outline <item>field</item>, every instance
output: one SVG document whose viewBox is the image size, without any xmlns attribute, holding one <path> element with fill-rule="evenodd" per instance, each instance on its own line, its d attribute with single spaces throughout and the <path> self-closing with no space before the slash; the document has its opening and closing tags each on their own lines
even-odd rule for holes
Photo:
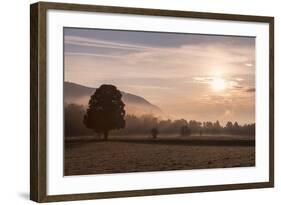
<svg viewBox="0 0 281 205">
<path fill-rule="evenodd" d="M 255 141 L 253 137 L 235 136 L 209 136 L 171 137 L 161 136 L 156 139 L 141 136 L 127 137 L 110 136 L 109 141 L 103 141 L 98 139 L 86 138 L 72 138 L 65 141 L 64 175 L 79 175 L 96 174 L 117 173 L 155 171 L 182 170 L 210 168 L 243 167 L 255 166 Z"/>
</svg>

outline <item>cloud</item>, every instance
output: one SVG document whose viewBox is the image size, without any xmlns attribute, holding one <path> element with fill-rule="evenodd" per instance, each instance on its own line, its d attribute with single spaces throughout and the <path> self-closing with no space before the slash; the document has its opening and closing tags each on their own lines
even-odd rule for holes
<svg viewBox="0 0 281 205">
<path fill-rule="evenodd" d="M 172 42 L 162 45 L 163 40 L 149 44 L 148 42 L 152 42 L 148 35 L 142 41 L 147 43 L 142 44 L 136 37 L 133 42 L 132 37 L 137 33 L 141 36 L 138 32 L 127 34 L 129 40 L 126 43 L 124 35 L 122 40 L 112 31 L 112 35 L 106 40 L 96 35 L 89 36 L 69 35 L 65 36 L 65 78 L 66 80 L 90 86 L 96 87 L 103 83 L 111 83 L 117 85 L 119 89 L 142 96 L 162 108 L 170 115 L 187 118 L 192 117 L 195 119 L 209 118 L 215 120 L 219 116 L 220 121 L 225 119 L 225 114 L 228 113 L 228 117 L 237 120 L 250 121 L 254 119 L 253 109 L 254 105 L 253 95 L 249 93 L 254 91 L 250 88 L 254 88 L 255 73 L 255 69 L 248 68 L 245 64 L 254 62 L 255 58 L 255 50 L 252 41 L 249 44 L 245 39 L 240 42 L 238 37 L 232 42 L 231 37 L 224 37 L 224 41 L 220 41 L 218 36 L 216 40 L 196 41 L 191 41 L 185 42 L 184 39 L 190 39 L 188 34 L 178 42 L 174 47 Z M 214 79 L 220 77 L 225 81 L 226 89 L 221 93 L 214 93 L 209 85 Z M 201 35 L 199 39 L 209 38 L 207 35 Z M 178 37 L 173 36 L 172 40 Z M 221 74 L 216 76 L 217 72 Z M 157 37 L 153 40 L 157 41 Z"/>
<path fill-rule="evenodd" d="M 65 52 L 65 56 L 70 56 L 68 57 L 75 56 L 73 57 L 77 56 L 92 57 L 107 58 L 122 58 L 122 56 L 110 54 L 105 54 L 107 55 L 103 54 L 89 53 L 77 52 Z"/>
<path fill-rule="evenodd" d="M 256 89 L 254 88 L 250 88 L 246 89 L 246 92 L 255 92 Z"/>
<path fill-rule="evenodd" d="M 93 38 L 108 42 L 115 42 L 129 44 L 133 44 L 152 47 L 171 48 L 175 48 L 179 47 L 183 45 L 208 45 L 206 44 L 215 45 L 225 45 L 231 47 L 239 47 L 237 48 L 246 47 L 253 47 L 255 41 L 255 37 L 239 36 L 231 36 L 213 35 L 178 33 L 155 32 L 147 31 L 149 32 L 141 31 L 117 30 L 80 28 L 81 29 L 73 28 L 64 28 L 64 32 L 65 36 L 76 36 L 90 39 Z"/>
<path fill-rule="evenodd" d="M 195 83 L 211 84 L 211 83 L 217 79 L 221 79 L 224 83 L 225 85 L 225 89 L 239 90 L 245 88 L 241 85 L 241 81 L 243 81 L 243 79 L 241 78 L 226 77 L 214 76 L 201 76 L 197 77 L 194 77 L 192 78 Z"/>
<path fill-rule="evenodd" d="M 136 50 L 141 50 L 154 49 L 151 47 L 144 46 L 138 45 L 130 44 L 115 42 L 106 41 L 93 38 L 88 38 L 76 36 L 65 36 L 64 41 L 65 44 L 72 45 L 82 46 L 91 47 L 100 47 L 114 49 Z"/>
<path fill-rule="evenodd" d="M 253 64 L 251 63 L 245 63 L 245 66 L 249 67 L 253 67 Z"/>
<path fill-rule="evenodd" d="M 169 62 L 172 66 L 185 64 L 189 59 L 189 67 L 190 65 L 192 70 L 197 68 L 201 69 L 208 66 L 211 67 L 223 67 L 228 66 L 230 70 L 239 67 L 244 68 L 241 66 L 253 61 L 254 57 L 253 49 L 244 45 L 237 46 L 229 43 L 231 40 L 228 41 L 224 38 L 224 44 L 217 39 L 215 42 L 211 41 L 205 41 L 205 44 L 197 42 L 197 44 L 190 44 L 192 43 L 178 45 L 177 47 L 165 47 L 158 45 L 151 46 L 134 43 L 127 43 L 118 41 L 108 41 L 95 38 L 95 37 L 90 38 L 66 35 L 64 39 L 65 43 L 65 52 L 72 55 L 75 53 L 79 55 L 94 55 L 97 57 L 113 57 L 117 56 L 122 57 L 133 64 L 140 63 L 148 63 L 155 62 L 156 59 L 168 59 L 164 62 Z M 205 36 L 206 40 L 211 37 Z M 205 39 L 201 35 L 200 38 Z M 238 44 L 239 40 L 235 40 Z"/>
<path fill-rule="evenodd" d="M 215 78 L 213 77 L 194 77 L 192 78 L 194 82 L 199 83 L 209 83 Z"/>
</svg>

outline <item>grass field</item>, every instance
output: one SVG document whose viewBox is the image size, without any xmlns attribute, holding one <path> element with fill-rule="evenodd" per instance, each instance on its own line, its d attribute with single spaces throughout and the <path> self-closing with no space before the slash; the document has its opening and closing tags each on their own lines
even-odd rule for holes
<svg viewBox="0 0 281 205">
<path fill-rule="evenodd" d="M 151 171 L 185 170 L 194 169 L 215 168 L 238 167 L 246 167 L 255 165 L 255 141 L 253 137 L 237 136 L 205 136 L 173 137 L 161 136 L 155 140 L 148 137 L 141 136 L 125 137 L 110 136 L 109 141 L 105 141 L 89 138 L 73 138 L 65 141 L 64 166 L 64 171 L 66 176 L 73 175 L 101 174 L 112 173 L 140 172 Z"/>
</svg>

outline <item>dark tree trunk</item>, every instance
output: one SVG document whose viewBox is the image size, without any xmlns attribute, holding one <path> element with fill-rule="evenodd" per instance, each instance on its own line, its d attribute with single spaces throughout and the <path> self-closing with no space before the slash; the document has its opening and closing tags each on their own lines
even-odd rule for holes
<svg viewBox="0 0 281 205">
<path fill-rule="evenodd" d="M 105 131 L 104 134 L 104 140 L 107 141 L 108 139 L 108 131 Z"/>
</svg>

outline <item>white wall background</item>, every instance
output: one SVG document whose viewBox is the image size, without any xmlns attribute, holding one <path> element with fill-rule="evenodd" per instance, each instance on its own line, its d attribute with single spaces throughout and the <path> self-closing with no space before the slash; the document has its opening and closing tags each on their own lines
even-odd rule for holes
<svg viewBox="0 0 281 205">
<path fill-rule="evenodd" d="M 34 203 L 28 200 L 29 196 L 29 4 L 36 1 L 18 0 L 1 1 L 0 13 L 1 17 L 0 46 L 0 97 L 0 198 L 1 204 L 30 204 Z M 281 16 L 279 1 L 275 0 L 177 0 L 144 0 L 140 1 L 134 0 L 74 0 L 70 1 L 64 0 L 59 0 L 62 2 L 68 2 L 107 5 L 181 10 L 212 12 L 275 16 L 275 108 L 275 143 L 276 185 L 274 189 L 264 189 L 201 193 L 163 196 L 136 197 L 132 198 L 109 199 L 90 201 L 68 202 L 59 204 L 90 204 L 94 203 L 98 205 L 121 204 L 177 204 L 214 204 L 218 205 L 223 204 L 233 205 L 242 204 L 276 204 L 280 200 L 281 190 L 280 174 L 281 164 L 278 157 L 281 156 L 280 139 L 281 130 L 280 122 L 281 112 L 280 108 L 281 100 L 281 93 L 279 90 L 281 83 L 279 79 L 281 75 L 279 68 L 281 63 L 280 56 Z"/>
</svg>

